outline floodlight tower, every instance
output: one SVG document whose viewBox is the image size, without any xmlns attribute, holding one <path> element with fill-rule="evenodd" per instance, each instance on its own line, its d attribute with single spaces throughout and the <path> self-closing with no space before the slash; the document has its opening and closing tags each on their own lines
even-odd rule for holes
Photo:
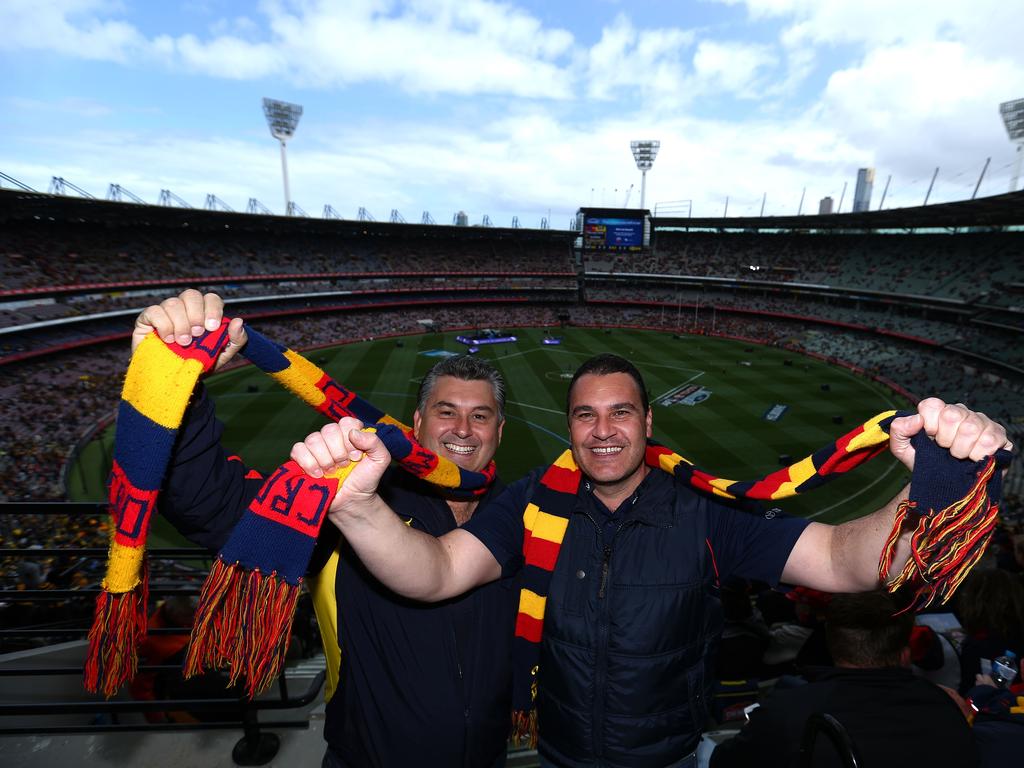
<svg viewBox="0 0 1024 768">
<path fill-rule="evenodd" d="M 651 169 L 660 147 L 660 140 L 635 140 L 631 142 L 631 148 L 637 167 L 642 173 L 640 208 L 644 210 L 645 204 L 645 196 L 646 172 Z"/>
<path fill-rule="evenodd" d="M 271 133 L 280 143 L 285 202 L 285 215 L 291 215 L 292 211 L 289 188 L 286 155 L 286 143 L 294 134 L 298 122 L 304 109 L 299 105 L 267 98 L 263 98 L 263 110 Z"/>
<path fill-rule="evenodd" d="M 1012 101 L 1005 102 L 1000 104 L 1000 112 L 1010 140 L 1016 144 L 1016 158 L 1010 184 L 1010 192 L 1016 192 L 1022 165 L 1022 158 L 1024 158 L 1024 99 L 1017 99 Z"/>
</svg>

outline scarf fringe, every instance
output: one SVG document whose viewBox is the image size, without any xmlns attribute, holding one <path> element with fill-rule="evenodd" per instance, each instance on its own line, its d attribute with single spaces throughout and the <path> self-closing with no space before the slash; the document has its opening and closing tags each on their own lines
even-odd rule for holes
<svg viewBox="0 0 1024 768">
<path fill-rule="evenodd" d="M 536 708 L 527 711 L 515 710 L 512 714 L 512 726 L 510 738 L 516 747 L 527 747 L 533 749 L 537 748 L 538 733 Z"/>
<path fill-rule="evenodd" d="M 989 457 L 966 496 L 940 511 L 929 510 L 923 515 L 912 502 L 905 501 L 900 504 L 892 530 L 883 548 L 879 566 L 879 576 L 891 593 L 906 585 L 913 589 L 913 600 L 904 610 L 920 611 L 939 599 L 943 605 L 950 599 L 970 571 L 983 555 L 991 539 L 998 515 L 999 505 L 992 502 L 987 493 L 987 485 L 997 468 L 995 458 Z M 911 539 L 911 554 L 901 572 L 890 581 L 891 570 L 896 547 L 904 528 L 908 523 L 915 526 Z"/>
<path fill-rule="evenodd" d="M 143 564 L 140 582 L 135 588 L 127 592 L 115 593 L 104 590 L 97 596 L 93 623 L 88 635 L 89 642 L 84 669 L 84 687 L 91 693 L 102 692 L 107 700 L 117 693 L 120 687 L 134 678 L 138 667 L 138 648 L 147 632 L 148 580 L 148 568 Z"/>
<path fill-rule="evenodd" d="M 279 578 L 276 573 L 265 574 L 257 570 L 246 570 L 237 563 L 230 565 L 217 558 L 204 584 L 184 665 L 184 676 L 190 678 L 213 669 L 230 668 L 228 687 L 232 687 L 243 677 L 249 698 L 255 698 L 269 687 L 281 671 L 289 647 L 292 625 L 302 585 L 292 585 Z"/>
</svg>

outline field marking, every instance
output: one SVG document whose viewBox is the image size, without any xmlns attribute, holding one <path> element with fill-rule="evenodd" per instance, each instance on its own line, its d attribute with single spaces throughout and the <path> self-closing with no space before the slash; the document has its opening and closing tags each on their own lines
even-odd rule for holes
<svg viewBox="0 0 1024 768">
<path fill-rule="evenodd" d="M 560 409 L 554 409 L 523 403 L 519 401 L 515 401 L 507 400 L 506 404 L 516 405 L 525 408 L 530 408 L 560 415 L 564 415 L 564 411 Z"/>
<path fill-rule="evenodd" d="M 807 516 L 807 519 L 813 519 L 845 504 L 856 498 L 883 480 L 891 473 L 893 469 L 904 466 L 896 460 L 889 468 L 873 481 L 853 494 L 838 502 L 832 505 Z"/>
<path fill-rule="evenodd" d="M 671 388 L 657 397 L 650 398 L 652 403 L 656 403 L 663 398 L 701 376 L 706 372 L 700 371 L 685 381 Z"/>
</svg>

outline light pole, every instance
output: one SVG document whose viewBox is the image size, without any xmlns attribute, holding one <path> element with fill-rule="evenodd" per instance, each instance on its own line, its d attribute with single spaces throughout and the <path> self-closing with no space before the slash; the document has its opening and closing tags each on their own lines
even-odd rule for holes
<svg viewBox="0 0 1024 768">
<path fill-rule="evenodd" d="M 640 208 L 645 209 L 645 196 L 646 172 L 651 169 L 660 147 L 660 140 L 635 140 L 631 142 L 631 150 L 636 162 L 637 167 L 642 173 Z"/>
<path fill-rule="evenodd" d="M 1000 112 L 1010 140 L 1016 144 L 1016 158 L 1010 184 L 1010 192 L 1016 192 L 1024 155 L 1024 99 L 1018 99 L 1006 102 L 1000 104 Z"/>
<path fill-rule="evenodd" d="M 263 110 L 272 136 L 280 141 L 281 156 L 285 202 L 285 215 L 292 215 L 292 205 L 290 197 L 286 156 L 286 143 L 294 134 L 298 122 L 303 112 L 302 106 L 286 102 L 263 98 Z"/>
</svg>

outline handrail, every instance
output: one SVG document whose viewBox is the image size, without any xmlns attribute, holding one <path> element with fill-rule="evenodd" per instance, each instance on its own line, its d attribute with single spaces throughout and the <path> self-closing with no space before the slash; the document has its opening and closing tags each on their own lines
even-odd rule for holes
<svg viewBox="0 0 1024 768">
<path fill-rule="evenodd" d="M 326 671 L 318 671 L 303 694 L 293 698 L 248 700 L 236 697 L 229 697 L 210 699 L 163 699 L 156 701 L 129 700 L 34 703 L 0 704 L 0 716 L 29 715 L 87 714 L 98 712 L 152 712 L 186 710 L 203 711 L 222 709 L 232 707 L 241 710 L 280 710 L 301 708 L 313 702 L 325 682 Z M 43 732 L 46 726 L 42 727 L 35 732 Z"/>
</svg>

